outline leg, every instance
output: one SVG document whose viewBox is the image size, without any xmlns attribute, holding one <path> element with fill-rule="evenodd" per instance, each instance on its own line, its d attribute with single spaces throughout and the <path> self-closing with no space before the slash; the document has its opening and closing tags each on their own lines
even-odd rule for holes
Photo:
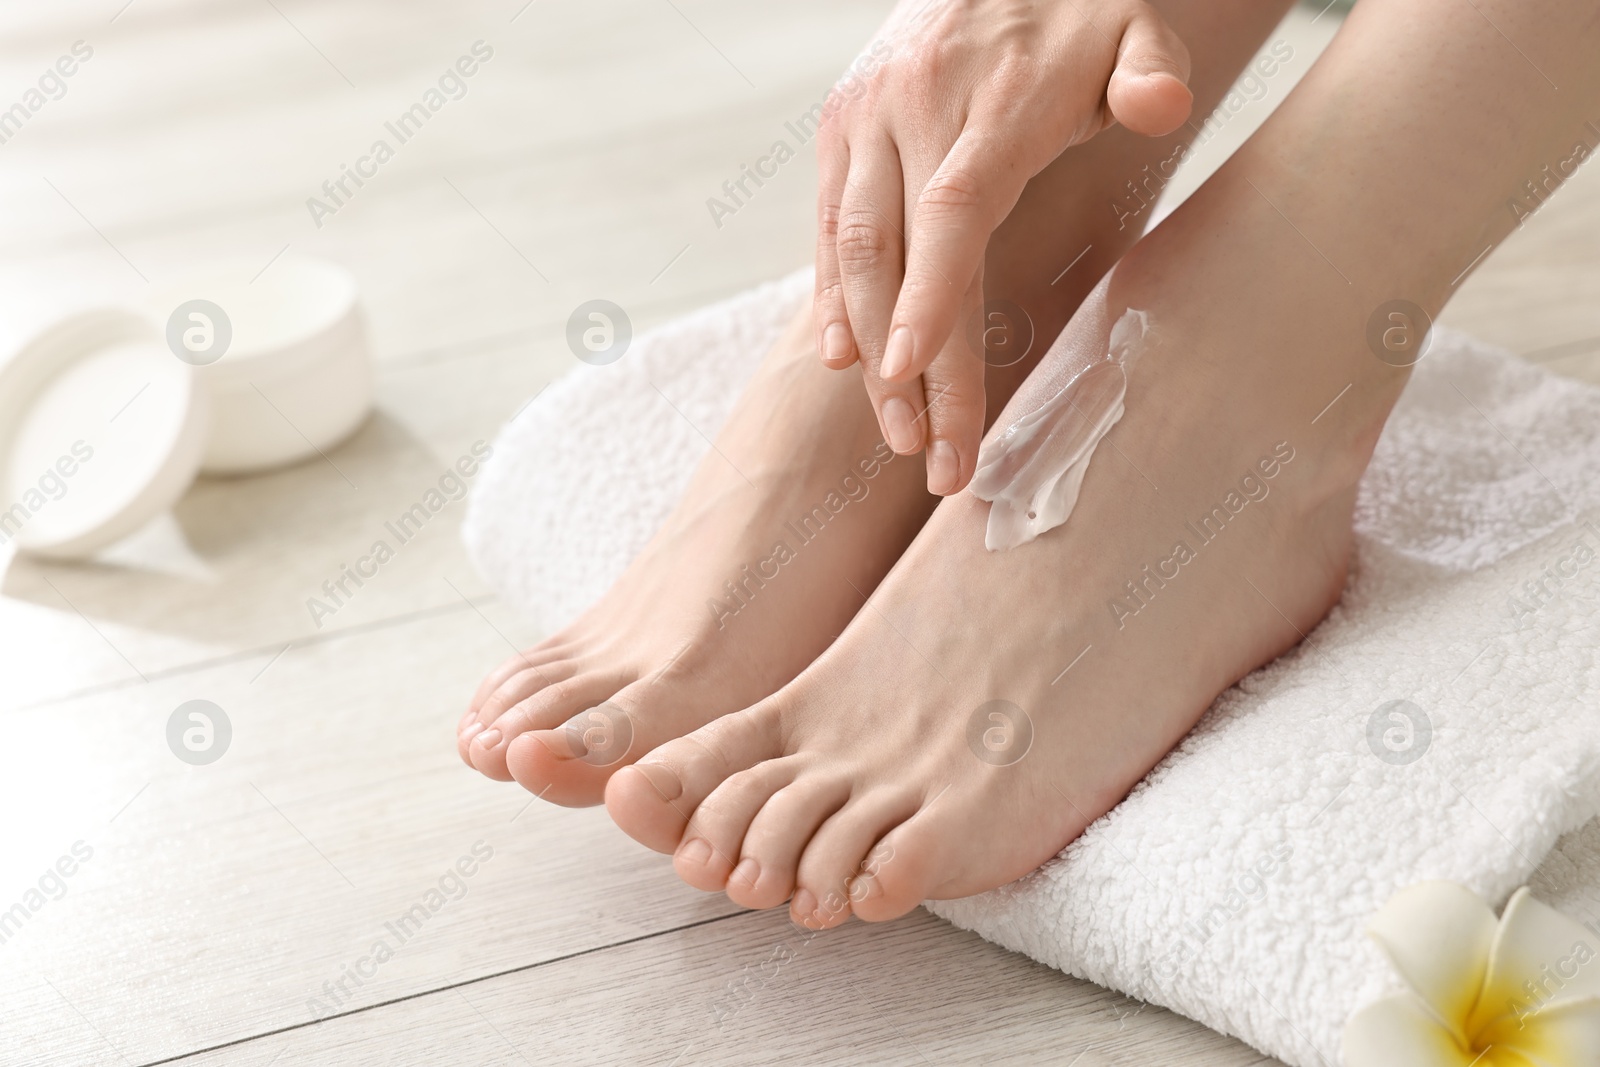
<svg viewBox="0 0 1600 1067">
<path fill-rule="evenodd" d="M 492 778 L 514 779 L 546 799 L 565 804 L 598 804 L 611 771 L 656 746 L 767 696 L 793 677 L 835 638 L 919 529 L 932 508 L 921 457 L 901 457 L 883 465 L 863 496 L 828 523 L 827 535 L 800 547 L 788 528 L 874 455 L 880 436 L 857 369 L 827 371 L 812 350 L 809 318 L 798 323 L 768 358 L 669 523 L 605 598 L 572 627 L 508 661 L 484 680 L 459 726 L 458 743 L 464 760 Z M 1015 217 L 997 233 L 987 273 L 992 293 L 1022 306 L 1040 338 L 1054 335 L 1103 271 L 1138 235 L 1109 208 L 1117 190 L 1144 167 L 1170 156 L 1179 138 L 1155 141 L 1115 130 L 1067 153 L 1031 184 Z M 1190 34 L 1197 105 L 1209 111 L 1280 15 L 1284 0 L 1229 0 L 1219 9 L 1198 0 L 1172 0 L 1163 11 L 1181 33 Z M 601 704 L 629 739 L 622 753 L 577 753 L 563 725 Z M 1021 365 L 991 369 L 989 389 L 994 413 L 1040 357 L 1042 344 Z M 776 579 L 757 586 L 743 571 L 771 558 L 779 541 L 795 552 Z M 728 594 L 729 583 L 745 584 L 748 603 L 733 617 L 709 609 L 708 602 L 738 605 Z M 1093 248 L 1069 273 L 1062 270 L 1086 245 Z"/>
<path fill-rule="evenodd" d="M 1008 422 L 1053 393 L 1075 358 L 1104 352 L 1110 326 L 1128 306 L 1148 310 L 1155 329 L 1131 375 L 1126 413 L 1091 465 L 1072 519 L 1034 542 L 997 554 L 982 548 L 987 508 L 967 493 L 945 500 L 851 626 L 814 664 L 774 696 L 652 753 L 609 783 L 607 807 L 625 831 L 674 858 L 684 880 L 753 907 L 789 902 L 795 920 L 812 925 L 899 916 L 924 899 L 971 895 L 1015 879 L 1054 855 L 1115 803 L 1183 736 L 1222 689 L 1299 641 L 1336 602 L 1345 580 L 1357 483 L 1407 374 L 1368 348 L 1368 323 L 1388 300 L 1405 299 L 1435 313 L 1469 267 L 1517 221 L 1508 198 L 1600 126 L 1600 14 L 1577 0 L 1392 0 L 1360 6 L 1337 42 L 1269 123 L 1199 193 L 1133 250 L 1083 306 L 1001 419 Z"/>
</svg>

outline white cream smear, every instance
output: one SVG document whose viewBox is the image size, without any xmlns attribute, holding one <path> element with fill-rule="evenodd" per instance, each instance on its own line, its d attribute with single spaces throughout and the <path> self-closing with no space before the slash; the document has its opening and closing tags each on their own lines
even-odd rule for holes
<svg viewBox="0 0 1600 1067">
<path fill-rule="evenodd" d="M 1017 547 L 1066 522 L 1076 503 L 1087 468 L 1099 443 L 1124 414 L 1128 370 L 1149 327 L 1148 313 L 1129 308 L 1112 327 L 1107 355 L 1080 371 L 1040 407 L 1017 420 L 980 450 L 971 489 L 978 498 L 992 503 L 984 543 L 990 551 Z"/>
</svg>

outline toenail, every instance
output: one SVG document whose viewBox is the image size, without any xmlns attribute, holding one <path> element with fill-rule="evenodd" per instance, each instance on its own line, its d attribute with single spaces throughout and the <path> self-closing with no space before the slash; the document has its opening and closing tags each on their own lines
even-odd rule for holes
<svg viewBox="0 0 1600 1067">
<path fill-rule="evenodd" d="M 818 909 L 816 896 L 808 889 L 800 888 L 795 893 L 791 902 L 791 913 L 800 924 L 809 928 L 818 923 Z"/>
<path fill-rule="evenodd" d="M 695 866 L 706 866 L 713 853 L 710 844 L 704 840 L 696 838 L 681 845 L 677 853 L 676 859 L 685 864 Z"/>
<path fill-rule="evenodd" d="M 730 876 L 730 880 L 752 887 L 756 884 L 760 874 L 760 865 L 754 858 L 743 858 Z"/>
<path fill-rule="evenodd" d="M 480 722 L 476 722 L 466 727 L 462 732 L 463 739 L 470 742 L 471 740 L 485 729 L 485 725 Z"/>
<path fill-rule="evenodd" d="M 681 781 L 673 771 L 664 764 L 640 762 L 635 765 L 635 769 L 643 773 L 647 780 L 658 793 L 663 801 L 670 802 L 676 800 L 682 795 L 683 787 Z"/>
<path fill-rule="evenodd" d="M 499 744 L 502 738 L 501 732 L 497 729 L 490 728 L 479 733 L 475 736 L 475 742 L 486 749 L 493 749 Z"/>
<path fill-rule="evenodd" d="M 608 702 L 577 714 L 561 727 L 560 731 L 572 753 L 571 757 L 602 767 L 610 766 L 623 759 L 631 747 L 633 735 L 631 718 L 625 710 L 614 704 Z"/>
<path fill-rule="evenodd" d="M 873 899 L 882 895 L 882 889 L 876 878 L 872 874 L 865 873 L 849 881 L 847 889 L 849 899 L 854 903 L 859 903 Z"/>
</svg>

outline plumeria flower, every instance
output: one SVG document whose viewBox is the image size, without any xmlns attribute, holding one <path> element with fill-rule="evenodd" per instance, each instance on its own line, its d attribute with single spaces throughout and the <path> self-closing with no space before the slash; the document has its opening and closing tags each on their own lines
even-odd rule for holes
<svg viewBox="0 0 1600 1067">
<path fill-rule="evenodd" d="M 1345 1067 L 1597 1067 L 1600 1063 L 1600 938 L 1576 921 L 1535 900 L 1524 886 L 1513 895 L 1498 922 L 1489 906 L 1472 891 L 1450 882 L 1425 882 L 1400 891 L 1376 914 L 1367 929 L 1412 991 L 1378 1000 L 1354 1013 L 1344 1031 Z"/>
</svg>

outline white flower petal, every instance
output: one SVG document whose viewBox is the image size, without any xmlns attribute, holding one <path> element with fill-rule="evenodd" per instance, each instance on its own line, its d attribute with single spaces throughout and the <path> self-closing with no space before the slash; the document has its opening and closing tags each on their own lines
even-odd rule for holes
<svg viewBox="0 0 1600 1067">
<path fill-rule="evenodd" d="M 1472 1067 L 1475 1057 L 1435 1020 L 1418 999 L 1410 995 L 1400 995 L 1379 1000 L 1357 1010 L 1347 1022 L 1343 1036 L 1343 1061 L 1346 1067 Z"/>
<path fill-rule="evenodd" d="M 1390 959 L 1399 974 L 1437 1016 L 1439 1021 L 1464 1038 L 1467 1020 L 1480 995 L 1496 930 L 1495 916 L 1487 904 L 1473 892 L 1455 883 L 1438 881 L 1415 884 L 1395 894 L 1371 920 L 1366 929 Z"/>
<path fill-rule="evenodd" d="M 1480 1044 L 1491 1044 L 1495 1050 L 1510 1049 L 1519 1052 L 1539 1067 L 1590 1067 L 1600 1063 L 1600 998 L 1569 999 L 1519 1019 L 1507 1014 L 1480 1034 Z"/>
<path fill-rule="evenodd" d="M 1503 912 L 1491 951 L 1481 1000 L 1472 1013 L 1467 1033 L 1477 1034 L 1503 1017 L 1517 1017 L 1567 1000 L 1600 996 L 1600 938 L 1572 919 L 1533 898 L 1524 887 L 1515 893 Z"/>
</svg>

